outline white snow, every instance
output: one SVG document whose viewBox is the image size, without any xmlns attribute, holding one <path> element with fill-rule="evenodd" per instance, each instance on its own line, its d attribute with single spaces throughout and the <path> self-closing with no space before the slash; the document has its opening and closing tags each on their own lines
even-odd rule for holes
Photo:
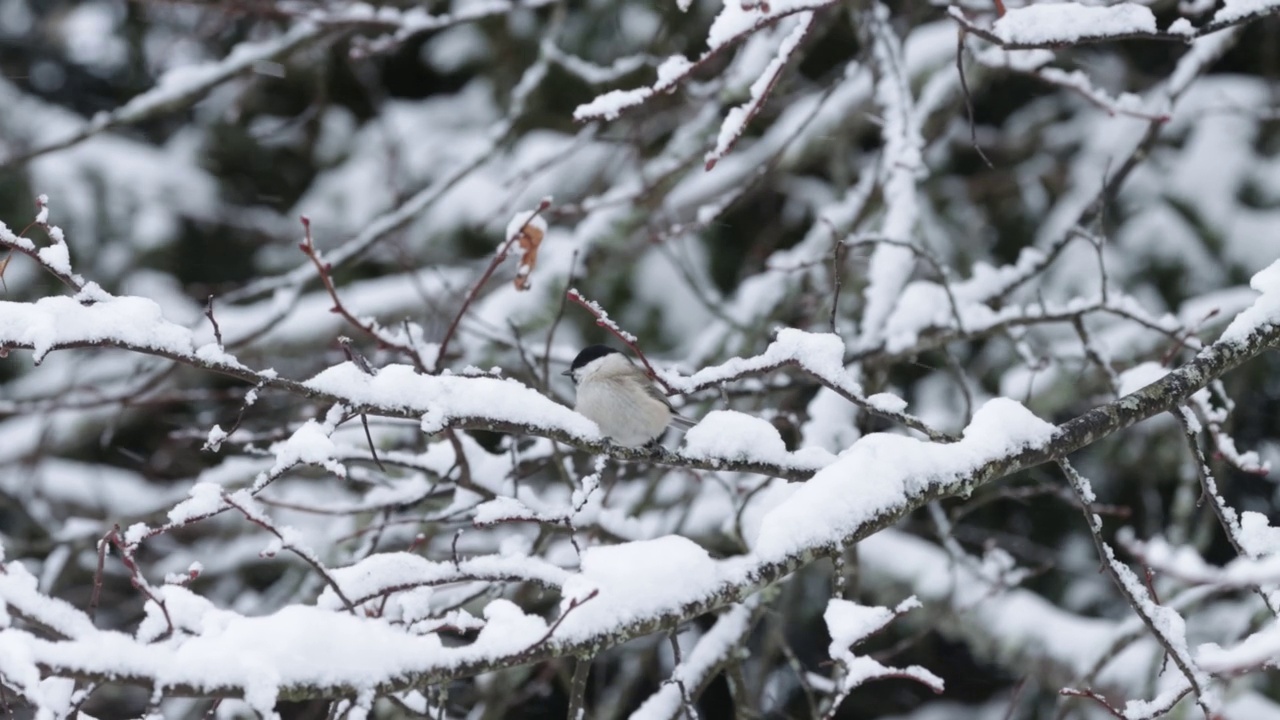
<svg viewBox="0 0 1280 720">
<path fill-rule="evenodd" d="M 509 422 L 556 430 L 589 440 L 602 440 L 594 423 L 515 380 L 487 378 L 421 375 L 408 365 L 391 365 L 380 368 L 375 375 L 368 375 L 350 362 L 327 369 L 305 383 L 309 388 L 339 396 L 357 405 L 368 404 L 421 413 L 421 427 L 425 433 L 435 433 L 457 420 L 471 418 L 500 418 Z"/>
<path fill-rule="evenodd" d="M 734 377 L 791 364 L 795 364 L 837 388 L 853 395 L 861 395 L 861 388 L 845 369 L 843 359 L 845 347 L 840 337 L 833 334 L 811 333 L 792 328 L 781 328 L 775 339 L 762 354 L 751 358 L 734 358 L 718 365 L 704 368 L 686 378 L 672 377 L 664 373 L 664 379 L 678 389 L 687 392 L 696 387 L 708 385 Z"/>
<path fill-rule="evenodd" d="M 1240 342 L 1257 329 L 1265 325 L 1274 325 L 1280 322 L 1280 260 L 1276 260 L 1253 276 L 1250 281 L 1250 287 L 1260 293 L 1251 306 L 1238 314 L 1221 334 L 1218 341 Z"/>
<path fill-rule="evenodd" d="M 867 401 L 870 406 L 882 411 L 896 414 L 905 412 L 908 403 L 900 397 L 891 393 L 883 392 L 867 396 Z"/>
<path fill-rule="evenodd" d="M 133 297 L 114 297 L 100 293 L 91 282 L 87 287 L 85 297 L 94 297 L 97 301 L 86 304 L 70 297 L 44 297 L 32 303 L 0 301 L 0 343 L 30 347 L 38 361 L 57 347 L 101 343 L 111 343 L 180 356 L 191 356 L 195 350 L 190 329 L 166 321 L 158 304 L 149 299 Z"/>
<path fill-rule="evenodd" d="M 1280 556 L 1280 527 L 1270 526 L 1267 516 L 1259 512 L 1245 511 L 1240 514 L 1240 532 L 1238 539 L 1245 551 L 1250 555 L 1256 557 L 1275 555 Z"/>
<path fill-rule="evenodd" d="M 764 460 L 780 464 L 788 464 L 790 457 L 783 441 L 776 428 L 765 420 L 741 412 L 716 410 L 709 413 L 701 419 L 697 425 L 686 433 L 683 449 L 685 454 L 691 457 Z"/>
<path fill-rule="evenodd" d="M 1145 362 L 1121 372 L 1119 377 L 1120 381 L 1118 392 L 1121 396 L 1130 394 L 1160 380 L 1169 373 L 1169 369 L 1155 362 Z"/>
<path fill-rule="evenodd" d="M 1223 7 L 1213 14 L 1211 22 L 1215 23 L 1230 23 L 1235 22 L 1254 14 L 1262 15 L 1268 12 L 1274 12 L 1276 8 L 1280 8 L 1280 0 L 1224 0 Z"/>
<path fill-rule="evenodd" d="M 1122 3 L 1105 6 L 1086 5 L 1074 2 L 1038 3 L 1008 9 L 992 26 L 993 33 L 1005 43 L 1017 45 L 1036 45 L 1069 44 L 1085 37 L 1101 37 L 1156 32 L 1155 16 L 1148 7 L 1135 3 Z"/>
<path fill-rule="evenodd" d="M 943 688 L 943 680 L 920 666 L 912 666 L 905 668 L 890 668 L 867 656 L 854 655 L 851 647 L 889 624 L 895 617 L 920 606 L 919 601 L 912 597 L 905 600 L 892 610 L 887 608 L 862 606 L 847 600 L 833 599 L 829 601 L 823 616 L 832 640 L 829 646 L 830 657 L 842 665 L 843 673 L 840 677 L 840 689 L 847 691 L 872 679 L 889 675 L 909 677 L 925 684 L 940 693 Z"/>
<path fill-rule="evenodd" d="M 907 496 L 921 493 L 930 486 L 959 483 L 986 461 L 1014 453 L 1024 448 L 1049 441 L 1055 426 L 1038 419 L 1014 400 L 992 399 L 978 409 L 959 442 L 948 444 L 930 443 L 904 436 L 877 433 L 863 437 L 762 519 L 758 537 L 748 539 L 755 553 L 764 558 L 781 557 L 821 543 L 824 538 L 840 538 L 873 518 L 901 510 Z"/>
</svg>

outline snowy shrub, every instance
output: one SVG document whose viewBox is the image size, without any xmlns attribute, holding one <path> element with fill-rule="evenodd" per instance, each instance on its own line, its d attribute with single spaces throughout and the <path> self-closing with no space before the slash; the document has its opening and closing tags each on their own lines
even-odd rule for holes
<svg viewBox="0 0 1280 720">
<path fill-rule="evenodd" d="M 0 0 L 0 353 L 0 707 L 17 716 L 571 718 L 1280 718 L 1280 513 L 1270 465 L 1280 452 L 1280 266 L 1280 1 L 883 3 L 875 0 L 482 1 L 217 3 Z M 583 346 L 605 342 L 627 353 L 695 427 L 648 448 L 619 447 L 573 407 L 574 387 L 559 375 Z"/>
</svg>

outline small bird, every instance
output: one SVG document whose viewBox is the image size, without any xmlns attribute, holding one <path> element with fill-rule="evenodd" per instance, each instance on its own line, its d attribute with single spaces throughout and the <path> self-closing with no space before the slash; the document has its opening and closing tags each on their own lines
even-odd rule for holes
<svg viewBox="0 0 1280 720">
<path fill-rule="evenodd" d="M 573 361 L 570 369 L 561 374 L 571 377 L 576 387 L 576 411 L 595 422 L 603 433 L 616 443 L 628 447 L 638 447 L 657 442 L 670 424 L 686 429 L 693 426 L 695 422 L 676 414 L 669 401 L 631 360 L 613 348 L 603 345 L 592 345 L 582 350 Z"/>
</svg>

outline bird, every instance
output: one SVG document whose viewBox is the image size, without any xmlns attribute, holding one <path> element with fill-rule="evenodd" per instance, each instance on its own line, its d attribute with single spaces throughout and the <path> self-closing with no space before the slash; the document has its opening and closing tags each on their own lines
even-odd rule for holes
<svg viewBox="0 0 1280 720">
<path fill-rule="evenodd" d="M 657 443 L 669 426 L 674 425 L 683 429 L 694 427 L 695 422 L 676 413 L 669 401 L 642 370 L 618 350 L 605 345 L 591 345 L 582 350 L 562 374 L 571 378 L 576 387 L 576 411 L 595 422 L 603 434 L 615 443 L 625 447 L 641 447 Z"/>
</svg>

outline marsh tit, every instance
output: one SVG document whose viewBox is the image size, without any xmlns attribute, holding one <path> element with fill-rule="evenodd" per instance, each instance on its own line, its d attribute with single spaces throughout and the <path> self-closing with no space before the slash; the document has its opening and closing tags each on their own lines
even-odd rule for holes
<svg viewBox="0 0 1280 720">
<path fill-rule="evenodd" d="M 657 441 L 672 423 L 686 429 L 697 424 L 675 413 L 669 401 L 641 370 L 628 358 L 615 349 L 602 345 L 592 345 L 582 350 L 573 361 L 570 369 L 561 374 L 571 377 L 576 387 L 576 411 L 595 422 L 603 433 L 620 446 L 639 447 Z"/>
</svg>

